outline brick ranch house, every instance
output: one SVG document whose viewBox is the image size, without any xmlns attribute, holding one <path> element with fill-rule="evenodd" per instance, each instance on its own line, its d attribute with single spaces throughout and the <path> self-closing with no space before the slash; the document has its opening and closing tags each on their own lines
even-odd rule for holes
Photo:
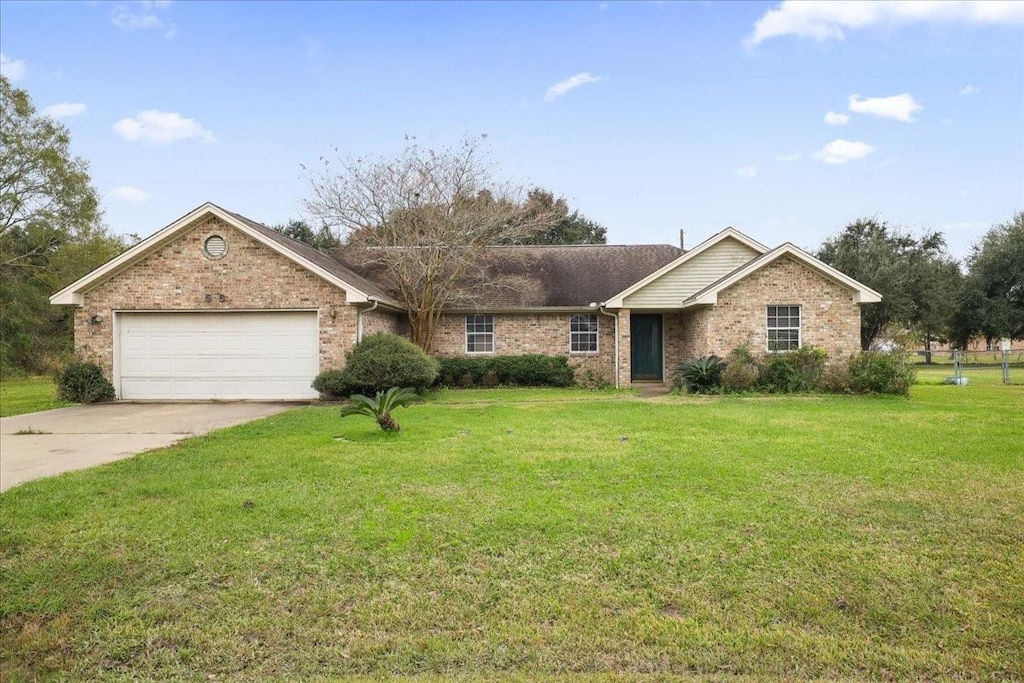
<svg viewBox="0 0 1024 683">
<path fill-rule="evenodd" d="M 328 255 L 244 217 L 207 202 L 50 297 L 53 304 L 76 306 L 74 329 L 76 354 L 100 365 L 122 399 L 315 399 L 310 383 L 318 372 L 343 366 L 346 353 L 365 335 L 379 330 L 403 334 L 407 329 L 403 307 L 382 283 L 381 274 L 343 260 L 343 253 Z M 843 357 L 859 349 L 861 305 L 879 301 L 881 295 L 788 243 L 771 249 L 729 227 L 689 251 L 670 245 L 610 245 L 494 247 L 510 251 L 493 266 L 509 285 L 469 308 L 446 310 L 435 335 L 434 353 L 447 356 L 527 353 L 566 354 L 579 369 L 588 369 L 623 388 L 639 382 L 668 382 L 679 360 L 716 353 L 722 356 L 745 341 L 755 350 L 786 350 L 809 344 L 825 349 L 831 357 Z"/>
</svg>

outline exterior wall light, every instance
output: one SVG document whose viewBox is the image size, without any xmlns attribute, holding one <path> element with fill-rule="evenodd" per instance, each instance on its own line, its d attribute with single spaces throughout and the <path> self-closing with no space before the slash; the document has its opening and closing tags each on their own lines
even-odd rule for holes
<svg viewBox="0 0 1024 683">
<path fill-rule="evenodd" d="M 89 323 L 96 325 L 101 323 L 103 321 L 103 317 L 101 315 L 95 314 L 88 319 Z"/>
</svg>

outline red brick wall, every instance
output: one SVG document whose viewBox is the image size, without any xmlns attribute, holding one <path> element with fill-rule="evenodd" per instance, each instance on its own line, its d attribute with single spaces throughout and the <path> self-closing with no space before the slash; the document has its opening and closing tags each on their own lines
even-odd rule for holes
<svg viewBox="0 0 1024 683">
<path fill-rule="evenodd" d="M 216 218 L 210 217 L 200 221 L 173 241 L 84 294 L 84 305 L 75 313 L 75 347 L 79 356 L 98 363 L 109 377 L 113 366 L 113 310 L 205 311 L 246 309 L 310 309 L 319 312 L 320 369 L 342 367 L 346 353 L 356 341 L 356 308 L 346 304 L 345 292 Z M 227 241 L 227 252 L 219 259 L 209 259 L 202 250 L 204 240 L 214 234 L 220 234 Z M 96 314 L 102 317 L 101 324 L 91 324 L 88 319 Z"/>
<path fill-rule="evenodd" d="M 609 317 L 598 313 L 598 353 L 569 353 L 570 313 L 532 314 L 515 314 L 495 313 L 494 355 L 544 354 L 549 355 L 569 355 L 570 364 L 577 366 L 577 377 L 587 368 L 610 383 L 614 381 L 614 321 Z M 465 315 L 443 315 L 435 331 L 433 354 L 440 356 L 466 356 Z"/>
<path fill-rule="evenodd" d="M 367 310 L 362 313 L 362 332 L 363 336 L 381 332 L 389 333 L 401 336 L 408 337 L 408 332 L 404 314 L 399 314 L 377 309 L 371 311 Z"/>
<path fill-rule="evenodd" d="M 799 305 L 801 309 L 801 344 L 825 349 L 831 359 L 843 359 L 860 348 L 860 308 L 853 300 L 853 291 L 827 278 L 810 268 L 788 257 L 782 257 L 718 294 L 718 305 L 711 309 L 705 351 L 693 355 L 715 354 L 723 356 L 747 340 L 755 353 L 767 350 L 766 309 L 767 305 Z"/>
</svg>

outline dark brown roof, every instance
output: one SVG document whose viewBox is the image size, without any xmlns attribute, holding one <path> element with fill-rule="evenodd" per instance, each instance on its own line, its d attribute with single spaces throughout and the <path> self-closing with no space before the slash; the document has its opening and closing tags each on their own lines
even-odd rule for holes
<svg viewBox="0 0 1024 683">
<path fill-rule="evenodd" d="M 493 247 L 485 276 L 476 281 L 463 283 L 463 296 L 460 301 L 452 302 L 451 307 L 498 309 L 548 307 L 587 307 L 594 302 L 603 302 L 681 256 L 683 252 L 680 248 L 668 245 L 575 245 L 571 246 L 511 246 Z M 386 273 L 378 266 L 369 265 L 339 247 L 331 255 L 383 288 L 387 287 Z"/>
<path fill-rule="evenodd" d="M 463 283 L 463 296 L 451 305 L 476 308 L 497 309 L 555 307 L 587 307 L 594 302 L 603 302 L 681 256 L 683 252 L 679 247 L 668 245 L 573 245 L 569 246 L 493 246 L 485 277 Z M 325 253 L 242 215 L 222 209 L 247 226 L 376 299 L 397 302 L 397 293 L 390 291 L 386 271 L 341 248 Z"/>
</svg>

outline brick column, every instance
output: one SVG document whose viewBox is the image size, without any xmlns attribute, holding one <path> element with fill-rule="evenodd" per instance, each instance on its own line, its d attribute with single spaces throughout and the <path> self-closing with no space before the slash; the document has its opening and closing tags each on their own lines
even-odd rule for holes
<svg viewBox="0 0 1024 683">
<path fill-rule="evenodd" d="M 629 388 L 631 384 L 631 342 L 630 319 L 630 310 L 623 308 L 618 311 L 618 368 L 616 368 L 619 388 Z"/>
</svg>

